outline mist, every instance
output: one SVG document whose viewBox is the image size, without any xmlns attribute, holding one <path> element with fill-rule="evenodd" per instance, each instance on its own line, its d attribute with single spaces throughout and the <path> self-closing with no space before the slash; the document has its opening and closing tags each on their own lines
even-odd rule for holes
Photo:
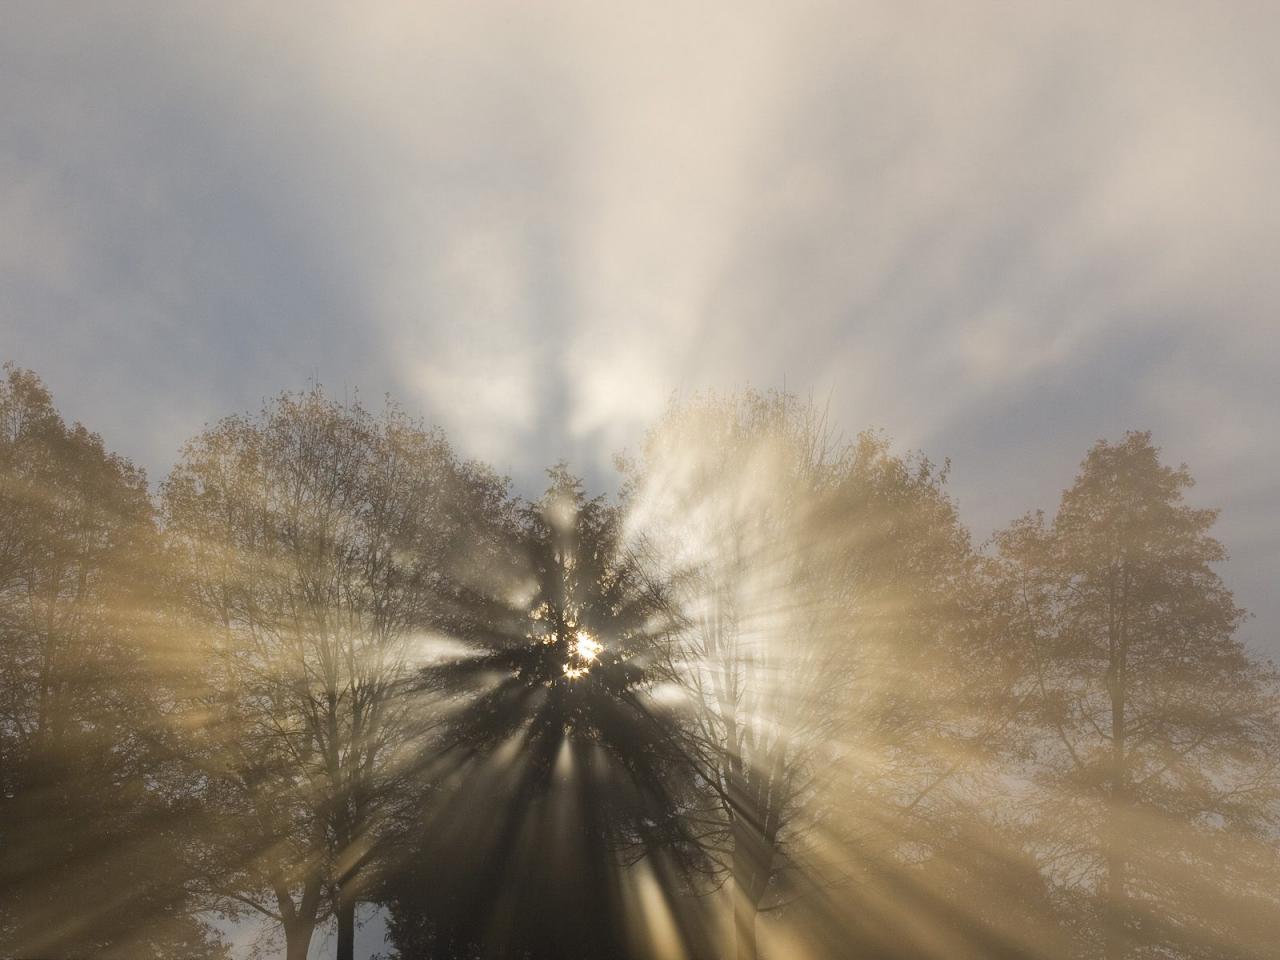
<svg viewBox="0 0 1280 960">
<path fill-rule="evenodd" d="M 1276 278 L 1269 255 L 1280 241 L 1274 9 L 1263 3 L 991 3 L 553 3 L 339 5 L 9 4 L 0 36 L 0 350 L 6 369 L 2 508 L 4 875 L 0 955 L 196 955 L 228 936 L 234 956 L 283 954 L 313 919 L 312 956 L 345 949 L 341 917 L 378 917 L 357 933 L 403 955 L 734 955 L 751 938 L 759 956 L 1263 956 L 1274 924 L 1273 659 L 1280 650 Z M 1134 637 L 1117 631 L 1097 515 L 1138 546 Z M 369 773 L 367 816 L 334 819 L 354 769 Z M 580 539 L 593 551 L 589 573 L 560 570 Z M 1120 490 L 1133 488 L 1151 510 L 1124 520 Z M 331 693 L 337 733 L 315 724 Z"/>
</svg>

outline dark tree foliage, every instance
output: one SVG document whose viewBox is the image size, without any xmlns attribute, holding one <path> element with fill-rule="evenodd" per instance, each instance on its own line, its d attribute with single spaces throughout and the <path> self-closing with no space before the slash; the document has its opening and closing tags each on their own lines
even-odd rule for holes
<svg viewBox="0 0 1280 960">
<path fill-rule="evenodd" d="M 621 874 L 625 864 L 644 859 L 664 876 L 663 888 L 675 894 L 688 847 L 679 814 L 685 769 L 671 735 L 672 719 L 646 697 L 655 650 L 666 628 L 663 599 L 623 548 L 621 513 L 599 498 L 587 499 L 580 482 L 561 467 L 551 470 L 551 485 L 542 498 L 515 510 L 505 571 L 494 571 L 484 628 L 469 636 L 474 654 L 431 672 L 430 681 L 450 702 L 451 714 L 431 770 L 445 782 L 444 799 L 421 824 L 419 859 L 391 884 L 393 941 L 404 956 L 620 957 L 644 955 L 630 928 Z M 695 906 L 677 903 L 672 912 L 688 914 Z"/>
</svg>

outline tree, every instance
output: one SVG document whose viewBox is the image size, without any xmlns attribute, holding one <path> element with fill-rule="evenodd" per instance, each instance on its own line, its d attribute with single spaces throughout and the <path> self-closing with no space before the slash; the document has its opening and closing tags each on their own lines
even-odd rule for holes
<svg viewBox="0 0 1280 960">
<path fill-rule="evenodd" d="M 376 418 L 357 403 L 340 405 L 317 388 L 303 394 L 283 394 L 255 417 L 229 417 L 190 442 L 163 488 L 165 530 L 186 609 L 199 626 L 199 652 L 208 665 L 199 760 L 211 779 L 211 798 L 219 801 L 223 833 L 248 845 L 229 854 L 225 889 L 230 899 L 282 923 L 290 960 L 303 958 L 315 927 L 330 909 L 337 915 L 339 960 L 353 955 L 356 902 L 371 888 L 371 866 L 385 846 L 399 794 L 412 764 L 408 748 L 423 717 L 411 695 L 419 654 L 448 608 L 446 569 L 462 540 L 466 500 L 502 485 L 484 469 L 459 462 L 441 434 L 424 429 L 391 407 Z"/>
<path fill-rule="evenodd" d="M 711 803 L 693 816 L 722 881 L 733 883 L 733 931 L 740 959 L 757 954 L 757 915 L 765 910 L 810 910 L 838 887 L 840 905 L 807 926 L 831 928 L 826 949 L 843 955 L 853 939 L 879 949 L 905 942 L 902 916 L 911 912 L 917 928 L 952 909 L 941 891 L 908 905 L 913 890 L 930 879 L 922 864 L 956 846 L 960 830 L 975 831 L 972 799 L 984 761 L 1006 734 L 1015 704 L 1007 660 L 981 630 L 978 568 L 941 471 L 923 457 L 897 457 L 883 438 L 866 432 L 850 443 L 834 440 L 820 411 L 787 395 L 748 394 L 676 404 L 649 437 L 629 487 L 633 525 L 668 578 L 685 628 L 670 649 L 669 676 L 686 693 L 689 710 L 685 742 Z M 977 956 L 992 940 L 977 918 L 944 944 L 954 957 L 964 936 Z"/>
<path fill-rule="evenodd" d="M 427 680 L 440 694 L 448 716 L 430 769 L 445 794 L 423 817 L 418 856 L 390 886 L 393 940 L 405 955 L 559 957 L 650 956 L 653 913 L 680 927 L 679 906 L 633 896 L 637 874 L 658 877 L 658 895 L 671 900 L 686 847 L 676 816 L 683 767 L 674 751 L 668 719 L 649 697 L 655 645 L 666 626 L 660 599 L 624 547 L 621 512 L 600 497 L 587 498 L 580 481 L 561 465 L 550 471 L 551 484 L 541 499 L 516 505 L 508 517 L 506 559 L 491 565 L 471 623 L 455 635 L 465 645 L 457 657 L 428 671 Z"/>
<path fill-rule="evenodd" d="M 1276 673 L 1251 655 L 1237 634 L 1244 615 L 1214 568 L 1227 554 L 1209 532 L 1218 512 L 1186 505 L 1183 492 L 1193 484 L 1186 467 L 1165 467 L 1148 433 L 1129 433 L 1118 443 L 1099 442 L 1090 450 L 1051 523 L 1038 514 L 1024 518 L 997 538 L 1008 583 L 1008 614 L 1034 680 L 1043 735 L 1029 772 L 1034 779 L 1041 848 L 1055 883 L 1088 896 L 1080 933 L 1110 960 L 1138 956 L 1263 956 L 1274 947 L 1277 932 L 1274 876 L 1265 869 L 1267 830 L 1274 825 L 1276 791 Z M 1224 890 L 1232 890 L 1238 906 L 1224 904 Z"/>
<path fill-rule="evenodd" d="M 191 812 L 189 784 L 175 763 L 167 734 L 169 694 L 155 635 L 153 586 L 159 559 L 158 538 L 144 475 L 80 425 L 66 427 L 43 384 L 30 372 L 8 367 L 0 389 L 0 952 L 6 956 L 211 957 L 223 954 L 216 937 L 192 915 L 195 878 L 186 821 Z"/>
<path fill-rule="evenodd" d="M 812 804 L 821 751 L 838 733 L 843 650 L 835 640 L 840 567 L 831 528 L 818 529 L 825 501 L 846 466 L 842 450 L 833 450 L 815 413 L 786 397 L 749 394 L 741 398 L 699 400 L 673 408 L 647 440 L 641 463 L 633 466 L 630 496 L 634 521 L 648 543 L 650 555 L 679 588 L 675 601 L 686 627 L 669 651 L 668 676 L 685 693 L 689 710 L 685 743 L 707 792 L 708 805 L 691 815 L 715 865 L 716 884 L 732 881 L 733 929 L 739 959 L 756 956 L 756 916 L 767 894 L 788 868 L 794 868 Z"/>
<path fill-rule="evenodd" d="M 809 411 L 800 411 L 787 399 L 750 395 L 741 402 L 714 403 L 673 411 L 650 439 L 646 451 L 649 488 L 635 491 L 637 505 L 662 541 L 659 551 L 674 558 L 683 593 L 679 600 L 689 626 L 672 651 L 671 678 L 689 694 L 693 708 L 686 741 L 712 802 L 698 817 L 704 841 L 732 885 L 734 930 L 739 960 L 756 957 L 756 916 L 771 886 L 787 864 L 787 849 L 799 841 L 821 746 L 835 736 L 840 670 L 829 630 L 834 623 L 826 541 L 814 538 L 819 500 L 839 467 Z"/>
</svg>

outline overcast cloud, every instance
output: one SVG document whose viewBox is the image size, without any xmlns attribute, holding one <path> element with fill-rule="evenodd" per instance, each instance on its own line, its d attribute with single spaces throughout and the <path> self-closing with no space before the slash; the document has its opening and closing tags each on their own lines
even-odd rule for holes
<svg viewBox="0 0 1280 960">
<path fill-rule="evenodd" d="M 1052 508 L 1092 441 L 1142 427 L 1199 478 L 1195 502 L 1225 508 L 1218 532 L 1234 556 L 1224 575 L 1256 617 L 1246 629 L 1261 647 L 1280 653 L 1280 430 L 1280 270 L 1280 124 L 1276 119 L 1280 7 L 1272 2 L 893 3 L 596 3 L 493 4 L 4 4 L 0 21 L 0 354 L 43 375 L 63 409 L 161 477 L 183 439 L 205 422 L 317 377 L 331 389 L 392 396 L 445 426 L 463 451 L 489 459 L 531 490 L 542 467 L 563 456 L 603 485 L 612 453 L 635 440 L 675 389 L 785 385 L 826 402 L 844 431 L 881 426 L 901 445 L 954 461 L 953 487 L 977 540 L 1030 507 Z"/>
</svg>

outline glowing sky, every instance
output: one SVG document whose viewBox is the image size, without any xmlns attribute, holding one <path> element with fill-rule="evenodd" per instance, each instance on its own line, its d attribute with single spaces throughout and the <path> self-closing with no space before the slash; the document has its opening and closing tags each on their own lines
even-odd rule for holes
<svg viewBox="0 0 1280 960">
<path fill-rule="evenodd" d="M 563 456 L 602 484 L 613 452 L 634 441 L 674 389 L 783 385 L 826 402 L 846 432 L 873 426 L 954 466 L 953 487 L 978 540 L 1029 507 L 1052 507 L 1091 441 L 1144 427 L 1200 480 L 1195 501 L 1226 508 L 1218 532 L 1234 555 L 1225 577 L 1257 617 L 1245 629 L 1260 645 L 1280 653 L 1280 429 L 1280 273 L 1273 264 L 1280 245 L 1278 5 L 1272 2 L 788 3 L 229 4 L 4 4 L 0 25 L 0 355 L 40 372 L 63 408 L 160 477 L 198 425 L 316 376 L 335 391 L 387 392 L 447 427 L 457 444 L 533 487 L 541 467 Z"/>
</svg>

